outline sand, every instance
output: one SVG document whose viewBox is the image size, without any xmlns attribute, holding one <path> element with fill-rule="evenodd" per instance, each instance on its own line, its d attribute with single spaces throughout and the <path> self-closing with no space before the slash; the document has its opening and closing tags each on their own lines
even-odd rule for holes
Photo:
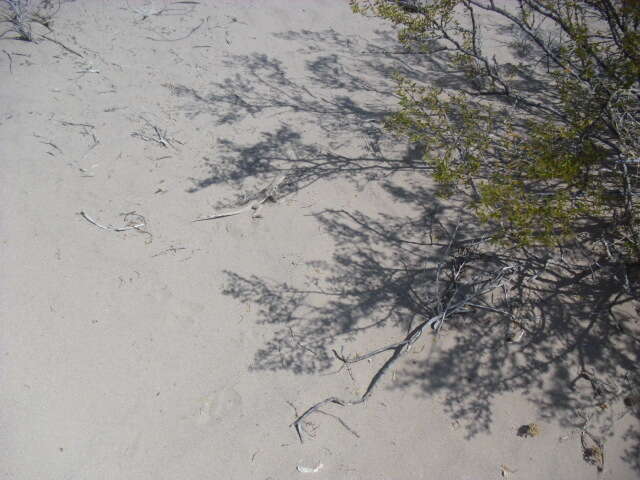
<svg viewBox="0 0 640 480">
<path fill-rule="evenodd" d="M 364 406 L 324 408 L 324 412 L 339 415 L 352 432 L 329 415 L 314 414 L 302 445 L 289 424 L 306 408 L 328 395 L 351 397 L 361 394 L 382 358 L 339 371 L 331 347 L 354 355 L 401 338 L 410 319 L 420 317 L 402 294 L 407 286 L 397 279 L 400 262 L 438 253 L 426 244 L 428 220 L 453 218 L 452 206 L 434 196 L 433 185 L 417 153 L 383 131 L 382 118 L 394 105 L 392 72 L 447 83 L 437 66 L 424 59 L 379 54 L 395 48 L 392 29 L 380 21 L 353 15 L 345 1 L 244 0 L 173 4 L 130 2 L 65 1 L 49 36 L 67 45 L 0 40 L 1 276 L 0 323 L 0 477 L 8 479 L 296 479 L 490 479 L 508 475 L 515 479 L 597 478 L 597 470 L 582 459 L 579 430 L 567 420 L 568 401 L 543 384 L 558 379 L 531 372 L 520 382 L 506 379 L 505 360 L 482 363 L 466 346 L 464 336 L 452 330 L 436 342 L 427 336 L 401 361 Z M 618 404 L 610 408 L 611 425 L 603 478 L 637 478 L 634 437 L 625 435 L 638 421 Z M 226 218 L 196 223 L 192 220 L 244 206 L 280 174 L 286 175 L 276 202 Z M 138 228 L 114 232 L 89 223 L 80 211 L 104 226 L 127 227 L 126 213 L 135 211 Z M 518 428 L 535 421 L 542 432 L 532 439 L 517 436 Z"/>
</svg>

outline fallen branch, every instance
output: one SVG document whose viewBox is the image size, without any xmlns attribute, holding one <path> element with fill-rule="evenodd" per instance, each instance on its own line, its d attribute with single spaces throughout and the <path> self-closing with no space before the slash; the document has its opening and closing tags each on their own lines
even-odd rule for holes
<svg viewBox="0 0 640 480">
<path fill-rule="evenodd" d="M 193 222 L 197 222 L 216 219 L 221 218 L 238 215 L 239 214 L 244 212 L 250 209 L 250 208 L 254 205 L 250 204 L 245 207 L 241 209 L 234 211 L 217 214 L 207 217 L 193 220 Z"/>
<path fill-rule="evenodd" d="M 583 458 L 586 462 L 596 466 L 598 472 L 602 472 L 604 468 L 605 457 L 604 446 L 602 442 L 596 438 L 589 432 L 583 428 L 581 432 L 581 444 L 583 452 Z"/>
<path fill-rule="evenodd" d="M 79 126 L 91 128 L 96 128 L 95 125 L 84 123 L 78 123 L 60 120 L 56 120 L 64 126 Z"/>
<path fill-rule="evenodd" d="M 399 342 L 384 346 L 369 353 L 351 358 L 340 355 L 337 351 L 333 350 L 334 355 L 345 365 L 357 363 L 388 351 L 392 351 L 392 354 L 377 371 L 370 381 L 364 394 L 354 400 L 345 400 L 334 396 L 326 398 L 310 407 L 291 424 L 295 429 L 301 443 L 303 443 L 301 424 L 305 419 L 325 405 L 333 403 L 343 407 L 357 405 L 365 402 L 372 394 L 377 384 L 390 368 L 418 339 L 427 328 L 433 328 L 438 326 L 448 317 L 458 312 L 478 298 L 503 285 L 502 280 L 515 267 L 507 266 L 498 271 L 492 278 L 484 282 L 483 286 L 475 292 L 467 296 L 462 300 L 448 307 L 442 312 L 421 323 L 414 328 Z"/>
<path fill-rule="evenodd" d="M 163 130 L 157 126 L 153 124 L 148 120 L 141 116 L 141 118 L 153 132 L 153 136 L 146 135 L 145 133 L 139 132 L 132 132 L 130 136 L 138 137 L 145 141 L 151 141 L 157 143 L 165 148 L 171 147 L 175 148 L 172 142 L 183 143 L 173 138 L 167 137 L 167 129 Z"/>
<path fill-rule="evenodd" d="M 280 175 L 272 181 L 270 185 L 260 191 L 258 195 L 258 200 L 251 202 L 244 207 L 238 210 L 216 214 L 206 217 L 193 220 L 193 222 L 197 222 L 216 219 L 238 215 L 249 210 L 253 210 L 256 212 L 251 216 L 254 218 L 258 217 L 258 212 L 261 206 L 267 201 L 276 202 L 280 186 L 287 176 L 284 175 Z"/>
<path fill-rule="evenodd" d="M 80 211 L 79 214 L 86 220 L 96 226 L 100 228 L 108 231 L 121 232 L 131 230 L 136 230 L 140 231 L 144 233 L 149 233 L 140 229 L 145 226 L 146 222 L 143 216 L 131 213 L 125 214 L 125 221 L 128 215 L 134 216 L 140 221 L 136 222 L 128 221 L 126 226 L 122 227 L 114 227 L 110 225 L 103 225 L 99 223 L 83 211 Z"/>
</svg>

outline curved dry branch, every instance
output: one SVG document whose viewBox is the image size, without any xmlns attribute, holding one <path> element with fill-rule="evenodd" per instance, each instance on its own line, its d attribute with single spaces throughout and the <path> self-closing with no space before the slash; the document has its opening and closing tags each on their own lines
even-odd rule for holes
<svg viewBox="0 0 640 480">
<path fill-rule="evenodd" d="M 498 270 L 490 279 L 481 282 L 482 286 L 473 293 L 468 295 L 463 299 L 445 309 L 442 313 L 422 322 L 414 328 L 399 342 L 387 345 L 360 356 L 350 358 L 340 355 L 335 349 L 333 352 L 337 359 L 343 362 L 343 366 L 363 361 L 388 351 L 392 351 L 392 354 L 376 372 L 371 379 L 364 393 L 358 398 L 347 400 L 332 396 L 318 402 L 310 407 L 297 417 L 291 425 L 294 427 L 301 443 L 303 442 L 301 423 L 309 416 L 328 404 L 335 404 L 341 406 L 351 406 L 363 403 L 372 395 L 376 386 L 390 368 L 420 337 L 427 328 L 438 328 L 447 317 L 459 312 L 474 301 L 497 288 L 502 286 L 504 278 L 515 269 L 511 265 Z"/>
</svg>

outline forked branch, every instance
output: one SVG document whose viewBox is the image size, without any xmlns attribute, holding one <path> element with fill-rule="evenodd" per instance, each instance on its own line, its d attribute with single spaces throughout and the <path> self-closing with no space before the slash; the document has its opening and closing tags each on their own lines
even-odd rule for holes
<svg viewBox="0 0 640 480">
<path fill-rule="evenodd" d="M 427 328 L 437 328 L 446 318 L 462 310 L 473 302 L 496 288 L 501 287 L 506 276 L 512 272 L 514 267 L 508 266 L 499 270 L 488 280 L 481 282 L 474 292 L 466 296 L 461 300 L 451 305 L 442 312 L 422 322 L 410 331 L 401 341 L 381 347 L 366 354 L 350 358 L 341 355 L 334 349 L 333 354 L 345 365 L 357 363 L 388 351 L 393 353 L 376 372 L 371 379 L 364 393 L 358 398 L 347 400 L 333 396 L 326 398 L 310 407 L 291 424 L 295 429 L 301 444 L 303 440 L 301 424 L 305 419 L 325 405 L 333 403 L 344 407 L 364 403 L 372 394 L 378 383 L 391 367 L 420 337 Z"/>
</svg>

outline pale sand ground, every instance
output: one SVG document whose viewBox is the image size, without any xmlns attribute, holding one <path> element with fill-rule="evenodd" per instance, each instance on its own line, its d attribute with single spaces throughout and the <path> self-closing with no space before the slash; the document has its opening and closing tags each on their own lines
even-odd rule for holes
<svg viewBox="0 0 640 480">
<path fill-rule="evenodd" d="M 82 1 L 63 4 L 52 35 L 84 56 L 76 56 L 49 42 L 30 44 L 2 39 L 0 46 L 13 57 L 0 54 L 0 153 L 2 160 L 2 270 L 0 394 L 0 476 L 9 479 L 283 479 L 303 477 L 342 479 L 499 479 L 501 463 L 512 468 L 516 479 L 597 478 L 596 469 L 582 461 L 579 437 L 534 385 L 507 392 L 474 385 L 444 353 L 457 343 L 452 336 L 407 356 L 364 407 L 327 407 L 360 435 L 357 439 L 329 416 L 315 415 L 316 435 L 301 446 L 289 424 L 298 412 L 327 395 L 354 395 L 362 391 L 379 360 L 335 375 L 329 348 L 345 345 L 345 352 L 362 352 L 400 337 L 402 330 L 392 324 L 408 312 L 379 283 L 382 263 L 392 266 L 400 247 L 379 242 L 374 232 L 337 210 L 365 215 L 401 235 L 390 223 L 448 211 L 432 195 L 427 174 L 396 171 L 379 159 L 406 157 L 402 145 L 381 133 L 382 113 L 393 104 L 391 70 L 396 69 L 425 78 L 436 66 L 398 56 L 394 60 L 365 52 L 393 47 L 387 26 L 352 14 L 343 1 L 203 1 L 187 15 L 140 16 L 122 2 Z M 279 168 L 293 168 L 287 197 L 263 208 L 261 220 L 245 215 L 203 223 L 190 223 L 269 183 Z M 603 478 L 635 478 L 623 433 L 635 421 L 627 416 L 614 425 Z M 93 226 L 77 214 L 82 209 L 103 224 L 122 225 L 121 213 L 135 210 L 146 217 L 152 237 L 136 232 L 112 233 Z M 141 116 L 168 132 L 176 148 L 168 148 L 130 135 L 146 128 Z M 343 298 L 319 294 L 293 295 L 283 287 L 308 292 L 349 284 L 372 291 Z M 412 380 L 411 367 L 441 359 L 434 378 Z M 347 335 L 335 333 L 371 323 L 390 313 L 390 326 Z M 540 437 L 524 439 L 515 435 L 520 424 L 536 421 L 543 428 Z M 298 474 L 295 465 L 315 466 L 320 461 L 325 466 L 318 474 Z M 180 38 L 202 23 L 187 39 L 168 42 L 148 39 Z M 407 234 L 424 230 L 424 221 L 406 228 Z M 84 129 L 61 121 L 94 125 Z"/>
</svg>

